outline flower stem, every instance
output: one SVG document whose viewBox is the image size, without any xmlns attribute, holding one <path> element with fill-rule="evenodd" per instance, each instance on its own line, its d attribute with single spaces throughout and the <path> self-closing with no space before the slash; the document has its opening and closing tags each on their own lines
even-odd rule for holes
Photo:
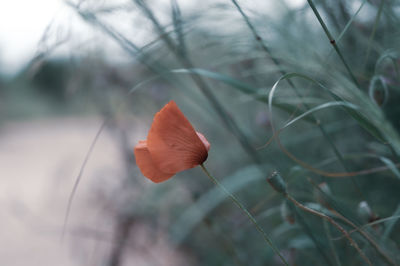
<svg viewBox="0 0 400 266">
<path fill-rule="evenodd" d="M 256 228 L 262 235 L 265 241 L 280 258 L 285 265 L 287 266 L 289 265 L 285 259 L 281 254 L 277 248 L 272 242 L 269 238 L 266 233 L 260 226 L 253 216 L 234 195 L 225 188 L 216 178 L 212 176 L 203 164 L 200 164 L 200 165 L 202 169 L 212 182 L 220 188 L 223 192 L 229 196 L 229 197 L 237 207 L 243 211 L 254 225 Z"/>
<path fill-rule="evenodd" d="M 392 261 L 390 257 L 388 257 L 385 253 L 375 241 L 364 231 L 359 227 L 355 225 L 355 224 L 339 213 L 332 209 L 330 209 L 338 218 L 342 220 L 349 225 L 355 229 L 355 231 L 359 232 L 376 250 L 383 259 L 385 259 L 388 264 L 392 265 L 396 265 L 394 261 Z"/>
<path fill-rule="evenodd" d="M 373 40 L 375 36 L 376 30 L 379 23 L 380 18 L 383 10 L 383 8 L 385 1 L 383 0 L 381 0 L 377 14 L 375 20 L 373 27 L 372 32 L 369 38 L 368 43 L 366 55 L 364 62 L 364 67 L 366 67 L 370 53 Z"/>
<path fill-rule="evenodd" d="M 360 85 L 354 75 L 351 69 L 347 63 L 337 45 L 335 40 L 324 22 L 317 9 L 312 0 L 306 0 L 313 11 L 325 33 L 330 42 L 346 69 L 350 77 L 356 86 L 360 89 Z"/>
<path fill-rule="evenodd" d="M 372 265 L 371 261 L 367 258 L 363 251 L 359 248 L 358 244 L 352 239 L 347 231 L 330 217 L 324 214 L 312 209 L 305 206 L 299 202 L 289 195 L 285 193 L 285 197 L 293 203 L 294 205 L 303 210 L 326 220 L 332 224 L 334 226 L 347 238 L 350 243 L 350 245 L 354 247 L 358 252 L 362 258 L 367 264 L 372 266 Z"/>
</svg>

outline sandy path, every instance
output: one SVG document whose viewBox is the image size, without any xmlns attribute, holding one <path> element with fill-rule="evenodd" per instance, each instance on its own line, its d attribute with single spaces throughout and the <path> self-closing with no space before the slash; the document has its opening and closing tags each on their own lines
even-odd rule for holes
<svg viewBox="0 0 400 266">
<path fill-rule="evenodd" d="M 59 244 L 60 231 L 67 199 L 73 183 L 87 150 L 99 127 L 101 119 L 56 119 L 22 122 L 7 123 L 0 128 L 0 204 L 1 208 L 0 217 L 1 222 L 0 235 L 0 265 L 83 265 L 85 261 L 89 261 L 89 250 L 93 248 L 93 240 L 80 241 L 80 247 L 88 252 L 74 252 L 68 243 L 63 246 Z M 105 132 L 100 139 L 89 162 L 74 203 L 70 221 L 71 227 L 77 224 L 81 226 L 90 223 L 98 210 L 95 206 L 90 206 L 88 199 L 91 193 L 99 171 L 121 171 L 120 154 L 116 147 L 114 140 Z"/>
<path fill-rule="evenodd" d="M 118 144 L 108 131 L 104 131 L 97 143 L 88 163 L 74 201 L 69 224 L 69 232 L 63 245 L 60 244 L 61 229 L 69 194 L 88 149 L 102 122 L 99 118 L 62 118 L 41 120 L 5 123 L 0 128 L 0 265 L 24 266 L 28 265 L 39 266 L 55 265 L 59 266 L 82 265 L 103 265 L 109 256 L 112 245 L 115 222 L 109 213 L 105 215 L 103 198 L 107 198 L 112 206 L 118 199 L 121 183 L 125 172 L 125 167 Z M 154 238 L 153 228 L 139 222 L 130 232 L 129 244 L 121 259 L 121 265 L 189 265 L 184 255 L 173 249 L 167 241 L 165 232 L 157 232 L 158 236 Z M 155 189 L 155 185 L 143 178 L 138 181 L 143 182 L 149 190 Z"/>
</svg>

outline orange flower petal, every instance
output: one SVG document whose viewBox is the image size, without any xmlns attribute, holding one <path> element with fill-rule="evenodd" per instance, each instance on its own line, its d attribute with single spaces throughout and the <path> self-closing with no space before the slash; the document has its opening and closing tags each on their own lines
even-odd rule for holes
<svg viewBox="0 0 400 266">
<path fill-rule="evenodd" d="M 148 149 L 154 162 L 161 171 L 168 173 L 176 173 L 196 166 L 202 163 L 206 160 L 208 155 L 206 146 L 200 138 L 190 123 L 180 110 L 174 101 L 170 101 L 167 105 L 160 110 L 155 116 L 147 138 Z"/>
<path fill-rule="evenodd" d="M 155 183 L 159 183 L 165 181 L 174 175 L 174 173 L 170 174 L 171 173 L 165 173 L 159 170 L 154 163 L 148 149 L 146 141 L 139 141 L 139 143 L 135 146 L 134 151 L 135 156 L 137 164 L 144 176 L 145 176 Z"/>
</svg>

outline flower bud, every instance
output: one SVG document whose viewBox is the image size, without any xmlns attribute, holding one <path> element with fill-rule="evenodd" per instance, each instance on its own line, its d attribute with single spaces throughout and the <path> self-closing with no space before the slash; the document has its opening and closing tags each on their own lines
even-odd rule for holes
<svg viewBox="0 0 400 266">
<path fill-rule="evenodd" d="M 286 184 L 280 174 L 276 171 L 274 171 L 267 179 L 268 183 L 273 187 L 273 189 L 280 193 L 284 194 L 288 193 L 286 191 Z"/>
<path fill-rule="evenodd" d="M 326 199 L 327 197 L 332 195 L 329 185 L 325 182 L 318 184 L 318 188 L 314 188 L 314 195 L 316 199 L 317 202 L 324 206 L 328 206 L 329 205 Z"/>
<path fill-rule="evenodd" d="M 366 201 L 361 201 L 358 206 L 357 211 L 358 215 L 363 222 L 368 222 L 372 220 L 373 220 L 374 215 L 370 207 Z"/>
</svg>

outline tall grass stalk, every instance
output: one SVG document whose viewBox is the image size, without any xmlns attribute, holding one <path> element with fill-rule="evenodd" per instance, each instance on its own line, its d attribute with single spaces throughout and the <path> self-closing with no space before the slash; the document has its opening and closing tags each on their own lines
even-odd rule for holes
<svg viewBox="0 0 400 266">
<path fill-rule="evenodd" d="M 236 0 L 231 0 L 239 12 L 242 16 L 247 25 L 253 34 L 256 40 L 278 68 L 282 76 L 287 75 L 286 71 L 282 68 L 279 60 L 273 56 L 270 50 L 260 35 L 259 35 L 247 16 Z M 315 117 L 314 114 L 311 114 L 311 118 L 313 119 L 315 124 L 319 129 L 323 136 L 327 141 L 331 147 L 339 161 L 345 170 L 349 173 L 349 170 L 345 162 L 341 153 L 327 132 L 320 120 Z M 292 79 L 288 78 L 287 81 L 292 89 L 293 89 L 298 97 L 302 100 L 302 96 L 301 94 L 293 82 Z M 362 195 L 362 190 L 355 179 L 351 178 L 356 190 L 362 198 L 365 195 Z M 310 108 L 307 103 L 302 103 L 307 112 Z M 336 44 L 335 45 L 335 49 L 337 49 Z M 330 37 L 329 30 L 328 32 Z"/>
<path fill-rule="evenodd" d="M 266 233 L 258 223 L 254 217 L 241 202 L 220 183 L 216 178 L 212 176 L 204 165 L 205 164 L 200 164 L 201 167 L 204 172 L 212 182 L 220 188 L 232 201 L 240 210 L 242 210 L 249 219 L 254 225 L 257 230 L 262 236 L 264 240 L 279 257 L 283 263 L 287 266 L 289 265 L 285 258 L 282 256 L 280 252 L 270 239 Z"/>
<path fill-rule="evenodd" d="M 330 217 L 324 214 L 309 208 L 305 206 L 296 200 L 288 194 L 283 195 L 300 209 L 307 212 L 324 219 L 326 220 L 334 226 L 347 238 L 350 243 L 357 251 L 360 255 L 363 260 L 369 265 L 372 265 L 371 261 L 367 258 L 365 254 L 360 248 L 357 243 L 353 240 L 347 231 Z"/>
<path fill-rule="evenodd" d="M 360 85 L 347 62 L 346 61 L 339 48 L 336 42 L 325 23 L 319 13 L 317 9 L 312 0 L 307 0 L 308 3 L 313 11 L 325 33 L 330 43 L 334 48 L 339 57 L 346 69 L 350 77 L 356 86 L 360 89 Z"/>
</svg>

